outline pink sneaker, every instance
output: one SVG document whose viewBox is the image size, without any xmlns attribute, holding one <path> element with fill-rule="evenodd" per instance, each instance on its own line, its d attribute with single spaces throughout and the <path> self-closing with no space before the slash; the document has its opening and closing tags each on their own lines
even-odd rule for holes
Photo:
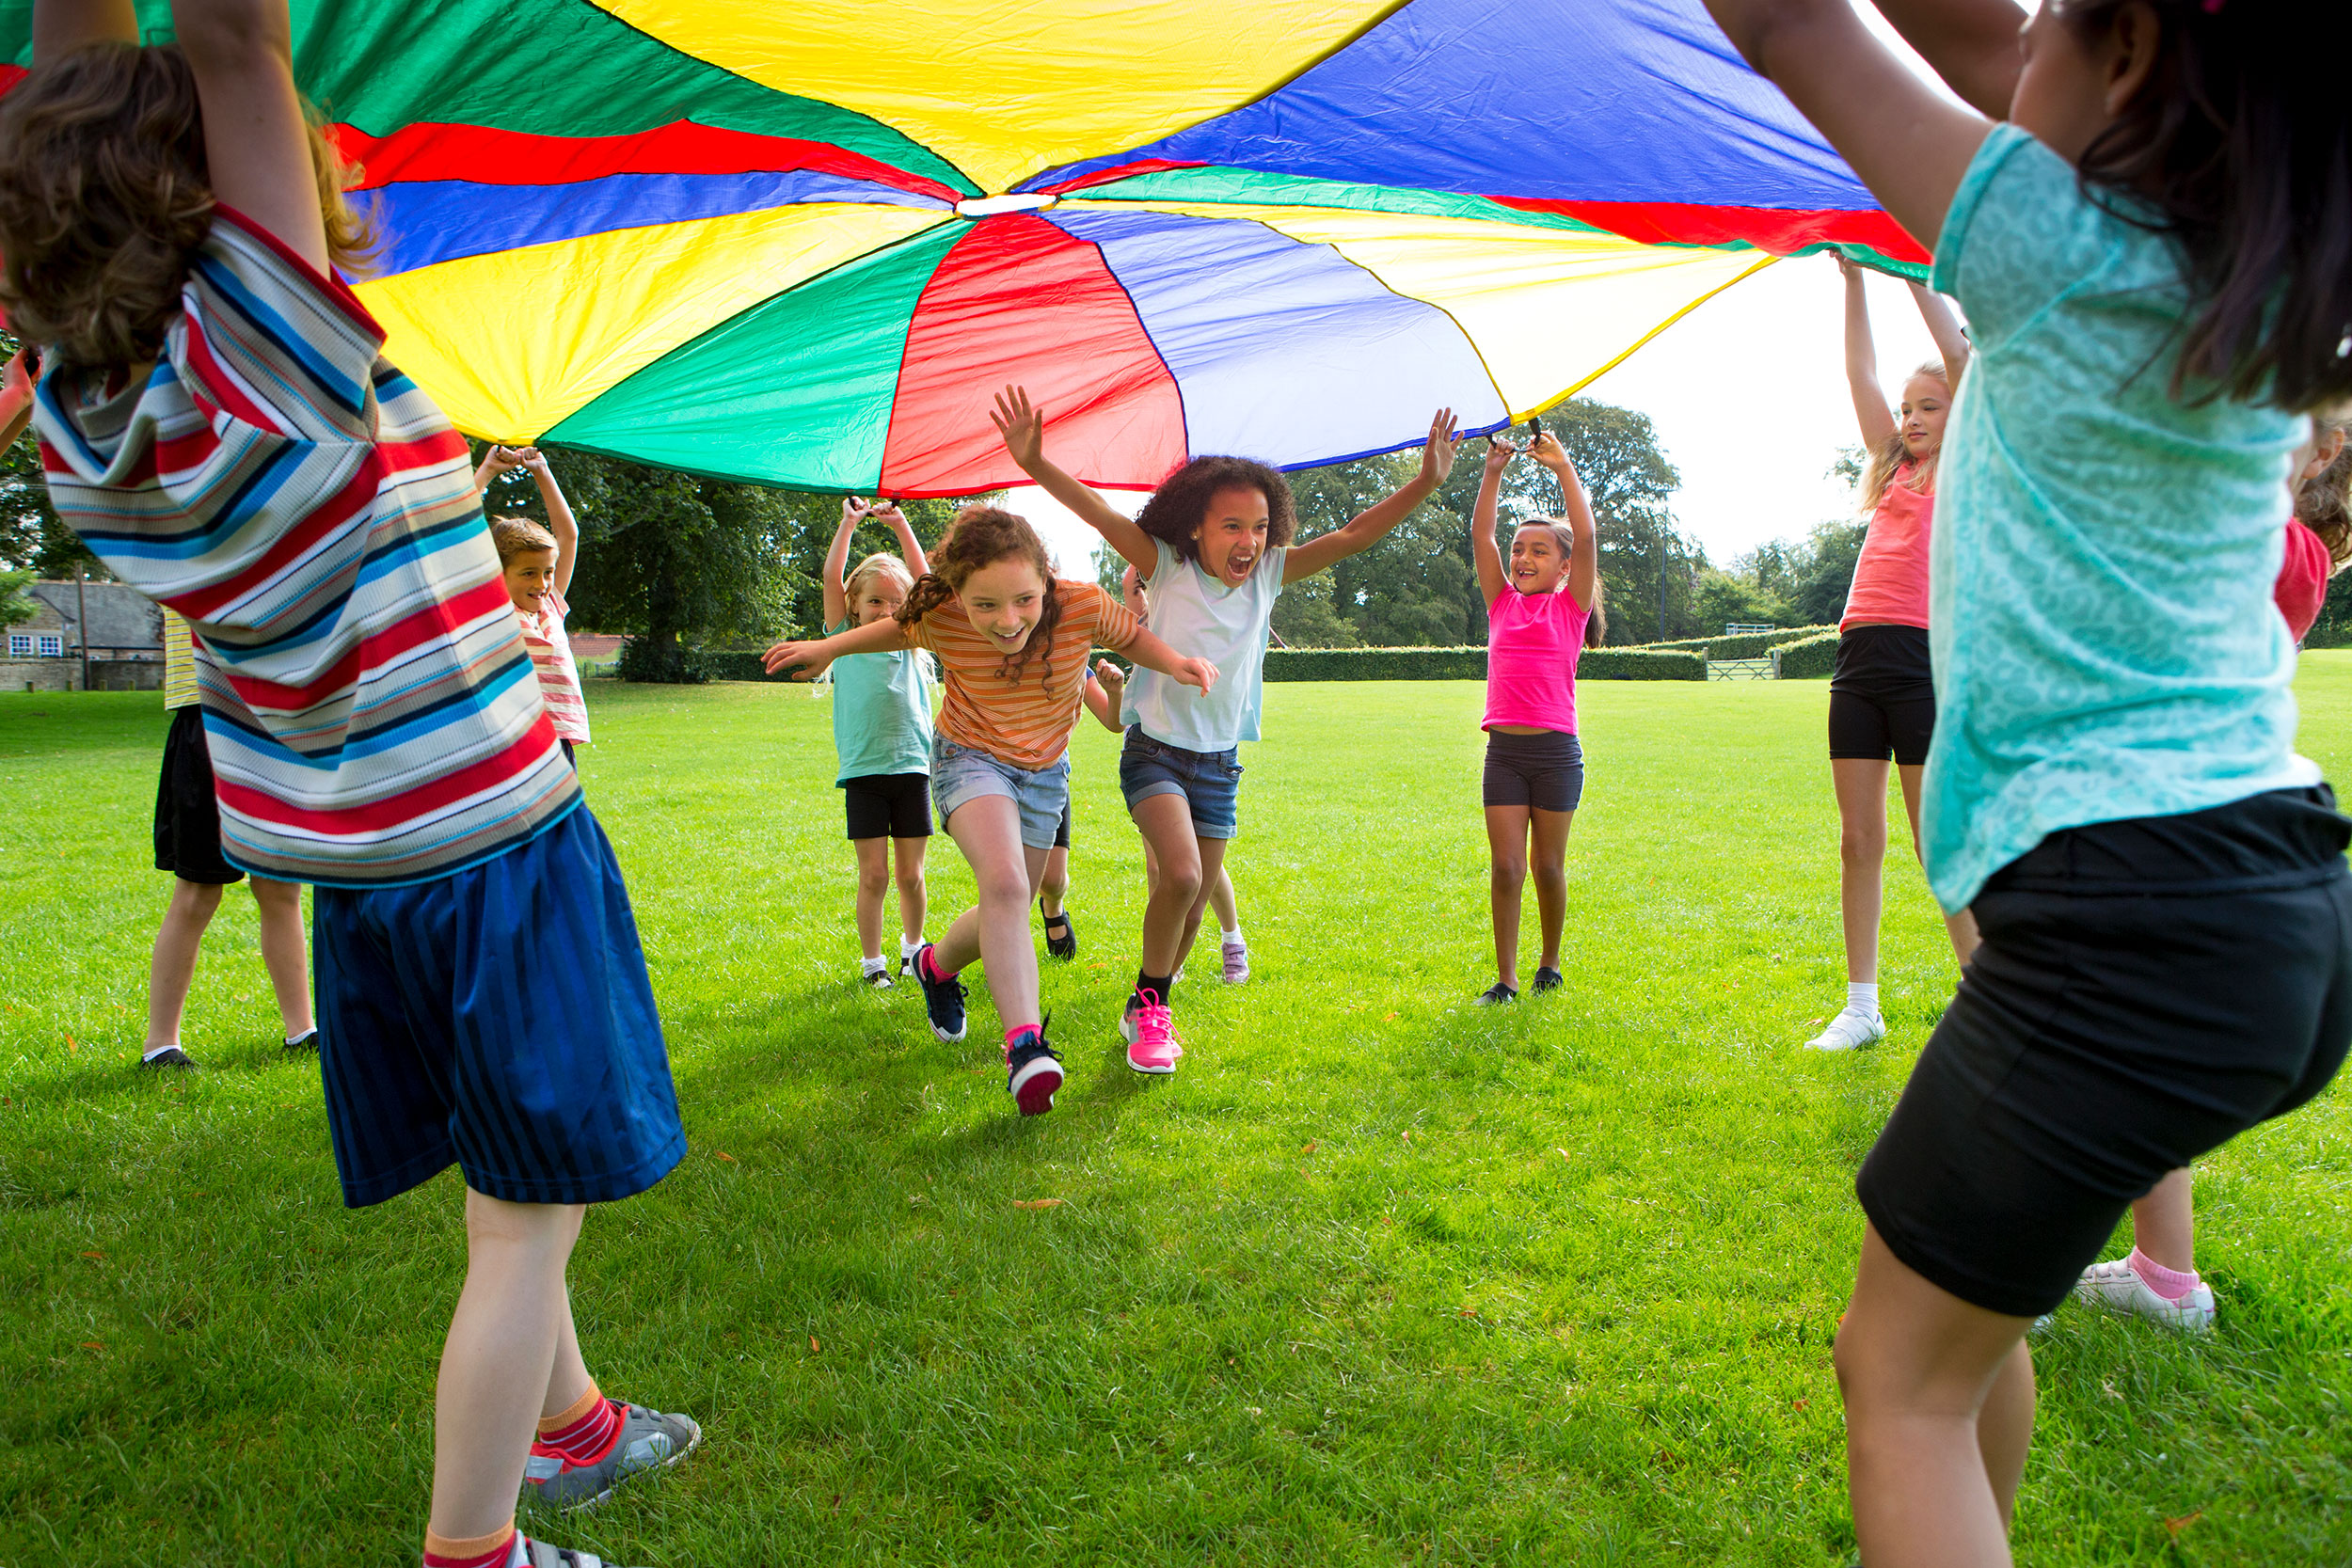
<svg viewBox="0 0 2352 1568">
<path fill-rule="evenodd" d="M 1246 982 L 1249 975 L 1248 955 L 1246 942 L 1226 942 L 1221 943 L 1222 966 L 1222 978 L 1226 984 L 1240 984 Z"/>
<path fill-rule="evenodd" d="M 1162 1075 L 1173 1074 L 1179 1052 L 1173 1039 L 1170 1009 L 1165 1005 L 1152 1003 L 1136 1007 L 1134 1012 L 1135 1037 L 1127 1052 L 1127 1061 L 1132 1069 L 1141 1073 Z"/>
</svg>

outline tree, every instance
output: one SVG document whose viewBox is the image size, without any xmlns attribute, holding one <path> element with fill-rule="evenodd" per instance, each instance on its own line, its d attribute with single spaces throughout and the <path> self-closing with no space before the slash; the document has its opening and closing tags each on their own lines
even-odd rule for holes
<svg viewBox="0 0 2352 1568">
<path fill-rule="evenodd" d="M 111 575 L 77 536 L 58 518 L 49 504 L 38 440 L 29 428 L 0 454 L 0 569 L 26 570 L 39 578 L 65 578 L 83 569 L 92 579 L 109 579 Z M 15 337 L 0 332 L 0 363 L 14 356 L 21 345 Z"/>
<path fill-rule="evenodd" d="M 35 578 L 30 570 L 0 570 L 0 627 L 17 625 L 32 618 L 38 611 L 33 602 L 23 591 Z"/>
</svg>

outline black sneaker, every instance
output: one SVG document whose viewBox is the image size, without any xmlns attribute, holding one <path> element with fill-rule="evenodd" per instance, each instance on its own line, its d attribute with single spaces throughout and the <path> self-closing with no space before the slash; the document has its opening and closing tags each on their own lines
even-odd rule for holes
<svg viewBox="0 0 2352 1568">
<path fill-rule="evenodd" d="M 893 989 L 894 983 L 886 964 L 882 967 L 865 971 L 863 976 L 864 981 L 870 989 L 877 990 Z"/>
<path fill-rule="evenodd" d="M 319 1031 L 313 1027 L 300 1036 L 284 1040 L 283 1050 L 289 1053 L 314 1054 L 319 1051 Z"/>
<path fill-rule="evenodd" d="M 1559 990 L 1565 983 L 1565 975 L 1560 970 L 1548 967 L 1538 967 L 1530 990 L 1538 992 Z"/>
<path fill-rule="evenodd" d="M 1050 1111 L 1064 1076 L 1061 1063 L 1046 1039 L 1041 1025 L 1034 1030 L 1025 1030 L 1007 1046 L 1006 1056 L 1009 1072 L 1008 1088 L 1023 1117 L 1033 1116 Z"/>
<path fill-rule="evenodd" d="M 927 959 L 933 954 L 933 945 L 927 942 L 916 956 L 914 973 L 923 990 L 929 1022 L 938 1038 L 950 1044 L 963 1039 L 966 1032 L 966 991 L 959 978 L 951 976 L 935 981 L 930 978 Z"/>
<path fill-rule="evenodd" d="M 1046 951 L 1049 956 L 1057 959 L 1066 960 L 1074 959 L 1078 948 L 1073 927 L 1066 911 L 1060 914 L 1046 917 L 1044 923 Z M 1062 928 L 1059 936 L 1054 935 L 1057 924 Z"/>
<path fill-rule="evenodd" d="M 180 1048 L 175 1045 L 154 1055 L 143 1057 L 139 1065 L 142 1069 L 192 1069 L 198 1065 Z"/>
<path fill-rule="evenodd" d="M 1499 981 L 1474 999 L 1474 1005 L 1485 1006 L 1512 1003 L 1518 999 L 1518 993 L 1516 990 Z"/>
</svg>

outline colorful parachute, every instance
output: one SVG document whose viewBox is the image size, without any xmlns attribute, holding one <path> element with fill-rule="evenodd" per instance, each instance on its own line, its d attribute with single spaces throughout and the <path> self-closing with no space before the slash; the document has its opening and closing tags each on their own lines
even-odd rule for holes
<svg viewBox="0 0 2352 1568">
<path fill-rule="evenodd" d="M 686 0 L 294 0 L 297 76 L 365 177 L 387 243 L 360 294 L 389 331 L 389 353 L 476 436 L 550 443 L 765 483 L 903 496 L 963 494 L 1019 481 L 985 416 L 993 388 L 1020 380 L 1048 411 L 1057 460 L 1098 484 L 1149 486 L 1192 451 L 1237 451 L 1296 467 L 1417 443 L 1439 403 L 1475 431 L 1557 403 L 1698 302 L 1782 254 L 1835 244 L 1871 264 L 1917 276 L 1925 257 L 1772 87 L 1747 71 L 1694 0 L 803 0 L 776 7 Z M 0 57 L 26 61 L 24 11 L 0 12 Z M 168 37 L 167 5 L 141 3 L 152 38 Z"/>
</svg>

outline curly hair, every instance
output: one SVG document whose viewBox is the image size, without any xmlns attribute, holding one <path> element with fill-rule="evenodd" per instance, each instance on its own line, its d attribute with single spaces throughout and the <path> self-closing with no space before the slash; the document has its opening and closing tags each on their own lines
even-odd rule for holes
<svg viewBox="0 0 2352 1568">
<path fill-rule="evenodd" d="M 194 255 L 211 228 L 215 207 L 195 76 L 179 48 L 101 41 L 39 65 L 0 103 L 0 298 L 16 331 L 27 341 L 54 347 L 62 362 L 97 366 L 131 365 L 159 356 Z M 306 105 L 311 152 L 331 260 L 346 273 L 360 274 L 374 241 L 368 223 L 343 198 L 350 171 Z"/>
<path fill-rule="evenodd" d="M 1193 458 L 1160 484 L 1135 519 L 1143 531 L 1171 546 L 1180 560 L 1190 562 L 1198 558 L 1197 531 L 1207 517 L 1210 505 L 1218 492 L 1228 489 L 1255 489 L 1265 497 L 1269 513 L 1268 547 L 1290 546 L 1295 531 L 1295 513 L 1288 482 L 1281 472 L 1257 460 L 1227 455 L 1206 455 Z"/>
<path fill-rule="evenodd" d="M 1032 654 L 1042 648 L 1041 683 L 1050 689 L 1053 642 L 1062 608 L 1052 561 L 1041 537 L 1025 518 L 999 508 L 975 503 L 960 509 L 930 559 L 931 569 L 914 581 L 895 619 L 909 637 L 924 617 L 952 600 L 975 573 L 1003 560 L 1018 558 L 1033 564 L 1044 587 L 1041 617 L 1020 651 L 1006 656 L 997 673 L 1009 682 L 1018 683 Z"/>
<path fill-rule="evenodd" d="M 2352 562 L 2352 439 L 2348 438 L 2326 469 L 2303 482 L 2296 491 L 2295 512 L 2297 519 L 2320 537 L 2338 569 Z M 2315 428 L 2322 434 L 2336 430 L 2352 436 L 2352 413 L 2315 417 Z"/>
<path fill-rule="evenodd" d="M 502 568 L 510 565 L 515 556 L 526 553 L 559 551 L 560 546 L 555 537 L 546 527 L 528 517 L 509 515 L 489 519 L 489 531 Z"/>
</svg>

